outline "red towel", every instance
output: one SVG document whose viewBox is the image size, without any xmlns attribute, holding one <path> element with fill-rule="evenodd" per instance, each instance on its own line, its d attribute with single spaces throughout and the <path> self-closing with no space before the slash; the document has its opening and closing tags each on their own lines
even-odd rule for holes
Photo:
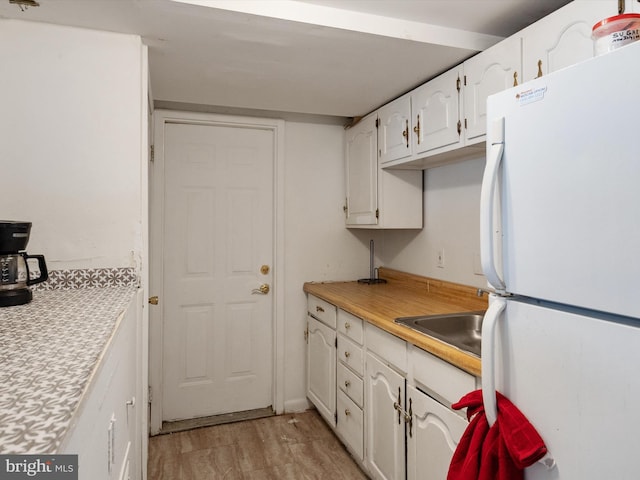
<svg viewBox="0 0 640 480">
<path fill-rule="evenodd" d="M 522 480 L 524 468 L 534 463 L 545 455 L 547 450 L 541 437 L 522 413 L 505 397 L 497 391 L 497 420 L 490 429 L 483 409 L 482 390 L 476 390 L 464 396 L 451 407 L 457 410 L 467 407 L 467 418 L 471 421 L 454 453 L 446 480 Z"/>
</svg>

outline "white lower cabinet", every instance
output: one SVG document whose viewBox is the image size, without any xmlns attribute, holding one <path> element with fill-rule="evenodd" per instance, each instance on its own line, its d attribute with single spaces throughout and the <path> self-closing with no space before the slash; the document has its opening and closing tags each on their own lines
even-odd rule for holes
<svg viewBox="0 0 640 480">
<path fill-rule="evenodd" d="M 372 478 L 388 480 L 405 479 L 405 421 L 400 409 L 404 407 L 405 389 L 405 378 L 380 360 L 370 352 L 366 354 L 365 397 L 366 423 L 366 467 Z"/>
<path fill-rule="evenodd" d="M 338 390 L 337 397 L 337 432 L 356 458 L 361 461 L 364 455 L 363 433 L 364 417 L 363 410 L 346 394 L 342 390 Z"/>
<path fill-rule="evenodd" d="M 468 424 L 465 416 L 448 408 L 451 404 L 476 387 L 476 378 L 460 369 L 345 311 L 309 295 L 307 372 L 308 376 L 308 397 L 345 445 L 354 458 L 374 480 L 445 480 L 453 453 Z M 311 313 L 328 318 L 331 327 L 313 317 Z"/>
<path fill-rule="evenodd" d="M 327 422 L 334 427 L 336 426 L 335 413 L 336 391 L 336 332 L 310 315 L 308 315 L 307 322 L 308 341 L 307 362 L 307 396 Z"/>
<path fill-rule="evenodd" d="M 136 361 L 139 350 L 137 345 L 136 330 L 139 311 L 134 299 L 121 318 L 97 368 L 85 395 L 74 417 L 69 437 L 64 440 L 58 453 L 69 454 L 78 454 L 78 474 L 81 479 L 127 480 L 141 478 L 140 453 L 137 440 L 147 433 L 142 431 L 140 417 L 144 410 L 136 383 Z"/>
<path fill-rule="evenodd" d="M 364 456 L 364 399 L 363 380 L 365 359 L 363 345 L 363 320 L 349 313 L 339 309 L 337 325 L 338 330 L 337 349 L 337 423 L 336 432 L 357 460 L 362 463 Z"/>
<path fill-rule="evenodd" d="M 427 479 L 432 480 L 446 480 L 450 462 L 457 445 L 467 426 L 467 421 L 446 407 L 413 386 L 407 385 L 406 391 L 409 408 L 412 413 L 411 420 L 407 427 L 407 480 Z"/>
</svg>

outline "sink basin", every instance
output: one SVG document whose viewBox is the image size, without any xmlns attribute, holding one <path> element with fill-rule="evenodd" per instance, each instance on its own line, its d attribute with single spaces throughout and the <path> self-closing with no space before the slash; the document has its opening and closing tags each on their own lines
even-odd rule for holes
<svg viewBox="0 0 640 480">
<path fill-rule="evenodd" d="M 467 352 L 479 357 L 481 353 L 481 329 L 485 311 L 470 312 L 436 315 L 397 318 L 395 322 L 406 326 L 421 333 L 434 337 Z"/>
</svg>

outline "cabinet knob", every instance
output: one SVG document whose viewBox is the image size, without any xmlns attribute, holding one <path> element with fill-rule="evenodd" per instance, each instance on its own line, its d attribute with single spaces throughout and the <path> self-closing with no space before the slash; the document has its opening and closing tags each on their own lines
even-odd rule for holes
<svg viewBox="0 0 640 480">
<path fill-rule="evenodd" d="M 351 354 L 350 353 L 349 351 L 345 351 L 344 355 L 345 355 L 346 358 L 349 358 Z"/>
<path fill-rule="evenodd" d="M 323 313 L 324 311 L 324 309 L 320 306 L 316 306 L 316 312 L 319 312 Z"/>
<path fill-rule="evenodd" d="M 149 304 L 154 305 L 158 305 L 159 301 L 159 297 L 157 296 L 151 296 L 153 297 L 149 297 L 148 302 Z"/>
<path fill-rule="evenodd" d="M 345 415 L 347 416 L 351 415 L 351 413 L 349 409 L 345 409 Z"/>
<path fill-rule="evenodd" d="M 351 384 L 349 380 L 345 380 L 344 384 L 346 388 L 349 388 Z"/>
<path fill-rule="evenodd" d="M 345 329 L 347 330 L 351 328 L 351 326 L 349 322 L 345 322 L 344 325 Z"/>
<path fill-rule="evenodd" d="M 515 73 L 514 71 L 513 78 L 514 78 L 513 87 L 518 86 L 518 75 L 517 70 Z"/>
</svg>

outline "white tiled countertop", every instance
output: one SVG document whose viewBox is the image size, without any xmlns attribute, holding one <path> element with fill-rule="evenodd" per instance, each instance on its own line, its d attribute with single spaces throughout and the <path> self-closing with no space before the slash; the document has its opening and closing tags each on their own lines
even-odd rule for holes
<svg viewBox="0 0 640 480">
<path fill-rule="evenodd" d="M 63 290 L 35 290 L 32 303 L 19 306 L 0 308 L 0 454 L 41 454 L 56 453 L 95 370 L 137 288 L 133 285 Z"/>
</svg>

